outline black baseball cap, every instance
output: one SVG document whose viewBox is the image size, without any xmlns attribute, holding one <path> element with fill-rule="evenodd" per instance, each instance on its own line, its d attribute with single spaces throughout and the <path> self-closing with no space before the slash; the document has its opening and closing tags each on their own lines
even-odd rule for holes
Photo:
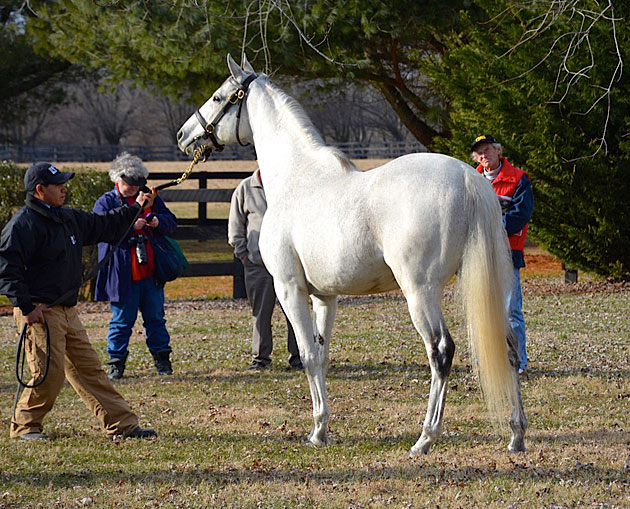
<svg viewBox="0 0 630 509">
<path fill-rule="evenodd" d="M 145 177 L 132 177 L 124 174 L 120 177 L 126 184 L 134 186 L 138 186 L 140 191 L 147 193 L 151 193 L 150 189 L 146 186 L 147 180 Z"/>
<path fill-rule="evenodd" d="M 492 135 L 488 134 L 482 134 L 484 135 L 477 136 L 474 140 L 471 147 L 471 151 L 475 151 L 474 150 L 479 144 L 484 143 L 498 143 L 494 137 Z"/>
<path fill-rule="evenodd" d="M 37 185 L 41 184 L 45 186 L 52 184 L 61 184 L 65 183 L 74 177 L 75 173 L 73 172 L 63 172 L 59 170 L 52 164 L 44 162 L 38 162 L 29 167 L 24 177 L 24 184 L 26 192 L 31 192 L 35 190 Z"/>
</svg>

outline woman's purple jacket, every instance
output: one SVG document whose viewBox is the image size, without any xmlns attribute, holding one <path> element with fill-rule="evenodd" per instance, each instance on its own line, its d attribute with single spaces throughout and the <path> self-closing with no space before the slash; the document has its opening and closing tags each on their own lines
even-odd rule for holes
<svg viewBox="0 0 630 509">
<path fill-rule="evenodd" d="M 130 293 L 132 281 L 131 270 L 131 250 L 125 239 L 106 265 L 102 267 L 97 276 L 95 292 L 95 301 L 103 301 L 124 302 Z M 152 213 L 158 217 L 159 223 L 157 229 L 150 228 L 151 232 L 147 237 L 151 238 L 151 234 L 159 235 L 171 235 L 177 227 L 177 219 L 166 206 L 163 200 L 157 196 L 151 209 Z M 123 204 L 117 190 L 113 189 L 100 197 L 94 205 L 93 212 L 100 213 L 119 207 Z M 98 257 L 99 263 L 106 255 L 108 250 L 114 247 L 111 243 L 98 243 Z"/>
</svg>

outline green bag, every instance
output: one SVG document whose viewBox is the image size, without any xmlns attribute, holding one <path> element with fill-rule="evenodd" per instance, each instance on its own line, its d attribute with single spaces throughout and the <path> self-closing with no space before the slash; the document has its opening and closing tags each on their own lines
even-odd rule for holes
<svg viewBox="0 0 630 509">
<path fill-rule="evenodd" d="M 172 281 L 183 274 L 185 269 L 189 264 L 184 255 L 178 243 L 174 240 L 166 236 L 156 235 L 151 239 L 154 255 L 154 274 L 156 283 L 159 287 L 163 287 L 166 282 Z"/>
<path fill-rule="evenodd" d="M 163 236 L 166 241 L 176 253 L 181 263 L 184 270 L 189 267 L 189 263 L 184 254 L 178 242 L 175 240 L 167 236 Z"/>
</svg>

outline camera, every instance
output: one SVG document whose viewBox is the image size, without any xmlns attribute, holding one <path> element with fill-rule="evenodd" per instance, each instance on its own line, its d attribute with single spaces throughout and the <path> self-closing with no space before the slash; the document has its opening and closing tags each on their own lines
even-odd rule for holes
<svg viewBox="0 0 630 509">
<path fill-rule="evenodd" d="M 148 263 L 148 257 L 146 247 L 147 236 L 141 234 L 140 235 L 134 236 L 129 239 L 129 243 L 131 246 L 135 246 L 135 253 L 137 260 L 139 264 L 143 265 Z"/>
</svg>

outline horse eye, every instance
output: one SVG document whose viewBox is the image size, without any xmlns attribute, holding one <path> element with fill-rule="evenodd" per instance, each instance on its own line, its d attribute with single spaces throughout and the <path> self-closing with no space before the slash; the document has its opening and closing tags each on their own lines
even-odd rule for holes
<svg viewBox="0 0 630 509">
<path fill-rule="evenodd" d="M 219 96 L 218 95 L 214 95 L 216 96 L 213 96 L 213 101 L 216 102 L 220 102 L 221 100 Z"/>
</svg>

